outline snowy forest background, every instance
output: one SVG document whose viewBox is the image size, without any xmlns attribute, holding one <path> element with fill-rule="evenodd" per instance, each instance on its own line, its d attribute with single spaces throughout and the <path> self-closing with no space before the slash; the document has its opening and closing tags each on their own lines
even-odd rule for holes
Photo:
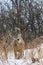
<svg viewBox="0 0 43 65">
<path fill-rule="evenodd" d="M 12 35 L 12 36 L 16 35 L 17 38 L 17 33 L 17 32 L 22 34 L 23 39 L 26 40 L 31 40 L 37 37 L 39 37 L 43 35 L 43 1 L 41 0 L 2 0 L 4 1 L 0 0 L 0 40 L 3 35 L 6 37 L 8 33 L 8 31 L 10 31 Z M 16 26 L 18 28 L 20 28 L 20 31 L 15 31 Z M 16 34 L 15 34 L 15 33 L 16 33 Z"/>
</svg>

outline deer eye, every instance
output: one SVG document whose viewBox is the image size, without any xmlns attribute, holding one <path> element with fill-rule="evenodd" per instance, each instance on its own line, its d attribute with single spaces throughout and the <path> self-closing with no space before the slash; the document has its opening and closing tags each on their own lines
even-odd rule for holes
<svg viewBox="0 0 43 65">
<path fill-rule="evenodd" d="M 17 39 L 18 41 L 20 40 L 18 39 Z"/>
</svg>

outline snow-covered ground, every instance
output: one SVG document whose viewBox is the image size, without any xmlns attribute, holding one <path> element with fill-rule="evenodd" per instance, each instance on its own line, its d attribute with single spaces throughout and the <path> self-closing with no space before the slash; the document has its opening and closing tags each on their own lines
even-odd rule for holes
<svg viewBox="0 0 43 65">
<path fill-rule="evenodd" d="M 0 59 L 0 65 L 43 65 L 43 43 L 36 48 L 33 49 L 27 49 L 23 51 L 23 57 L 21 59 L 15 59 L 13 57 L 11 57 L 12 56 L 12 54 L 10 54 L 11 55 L 7 60 Z M 35 61 L 32 60 L 33 57 L 35 59 Z M 11 58 L 10 57 L 11 57 Z M 38 60 L 37 59 L 38 59 Z"/>
<path fill-rule="evenodd" d="M 0 60 L 0 65 L 43 65 L 43 59 L 40 59 L 38 63 L 38 61 L 36 61 L 33 63 L 32 64 L 32 60 L 28 59 L 18 59 L 20 60 L 14 59 L 10 59 L 6 61 Z"/>
</svg>

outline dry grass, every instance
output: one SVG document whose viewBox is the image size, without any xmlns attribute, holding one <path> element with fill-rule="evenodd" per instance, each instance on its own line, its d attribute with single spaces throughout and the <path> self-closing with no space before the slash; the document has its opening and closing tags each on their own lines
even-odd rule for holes
<svg viewBox="0 0 43 65">
<path fill-rule="evenodd" d="M 28 49 L 35 48 L 39 45 L 43 43 L 43 39 L 39 38 L 35 38 L 37 39 L 32 40 L 32 43 L 28 42 L 26 42 L 26 47 L 25 45 L 26 49 Z"/>
<path fill-rule="evenodd" d="M 6 53 L 10 52 L 11 53 L 11 52 L 14 52 L 14 55 L 15 57 L 14 58 L 22 58 L 22 52 L 24 49 L 33 49 L 33 48 L 37 48 L 38 45 L 40 45 L 41 43 L 43 43 L 43 39 L 40 38 L 37 38 L 33 40 L 32 43 L 29 42 L 26 42 L 26 45 L 25 45 L 25 42 L 20 35 L 17 40 L 16 40 L 13 42 L 12 40 L 11 44 L 8 46 L 8 48 L 6 48 Z M 3 48 L 3 45 L 1 44 L 4 43 L 5 44 L 5 40 L 2 43 L 0 43 L 0 57 L 1 57 L 1 55 L 4 57 L 5 57 L 5 49 Z M 42 51 L 40 51 L 39 56 L 41 56 Z M 18 40 L 18 39 L 20 39 Z M 40 49 L 41 50 L 41 49 Z"/>
</svg>

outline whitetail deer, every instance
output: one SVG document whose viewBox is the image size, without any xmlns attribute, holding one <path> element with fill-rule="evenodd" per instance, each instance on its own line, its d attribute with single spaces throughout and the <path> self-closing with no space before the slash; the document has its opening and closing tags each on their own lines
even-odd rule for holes
<svg viewBox="0 0 43 65">
<path fill-rule="evenodd" d="M 14 49 L 16 58 L 21 58 L 22 57 L 22 53 L 25 48 L 25 43 L 22 37 L 21 38 L 21 34 L 18 34 L 18 36 L 14 43 Z"/>
</svg>

